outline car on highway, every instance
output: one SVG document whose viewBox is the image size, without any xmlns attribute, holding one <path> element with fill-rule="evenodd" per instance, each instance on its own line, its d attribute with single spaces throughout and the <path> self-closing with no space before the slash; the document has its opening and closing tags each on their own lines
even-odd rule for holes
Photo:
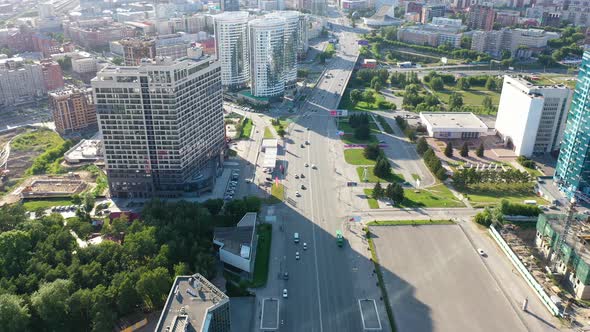
<svg viewBox="0 0 590 332">
<path fill-rule="evenodd" d="M 309 167 L 309 164 L 307 163 L 305 163 L 305 167 Z"/>
<path fill-rule="evenodd" d="M 487 255 L 484 251 L 483 249 L 479 248 L 477 250 L 479 255 L 483 257 L 486 257 Z"/>
<path fill-rule="evenodd" d="M 298 251 L 295 253 L 295 259 L 298 260 L 300 259 L 300 255 Z"/>
<path fill-rule="evenodd" d="M 305 142 L 306 145 L 310 145 L 310 143 L 307 139 Z"/>
<path fill-rule="evenodd" d="M 283 293 L 282 294 L 283 298 L 288 298 L 288 293 L 287 289 L 283 289 Z"/>
<path fill-rule="evenodd" d="M 304 242 L 303 245 L 303 249 L 306 250 L 307 250 L 307 243 Z"/>
<path fill-rule="evenodd" d="M 307 189 L 306 188 L 304 184 L 303 185 L 302 183 L 300 188 L 303 190 Z"/>
<path fill-rule="evenodd" d="M 284 280 L 288 280 L 289 279 L 289 275 L 288 272 L 284 272 L 283 277 Z"/>
<path fill-rule="evenodd" d="M 312 166 L 312 169 L 317 169 L 316 165 L 314 163 Z"/>
<path fill-rule="evenodd" d="M 297 196 L 295 197 L 301 197 L 301 195 L 297 190 L 295 195 Z"/>
<path fill-rule="evenodd" d="M 298 174 L 296 174 L 295 177 L 295 179 L 299 179 L 300 178 Z"/>
</svg>

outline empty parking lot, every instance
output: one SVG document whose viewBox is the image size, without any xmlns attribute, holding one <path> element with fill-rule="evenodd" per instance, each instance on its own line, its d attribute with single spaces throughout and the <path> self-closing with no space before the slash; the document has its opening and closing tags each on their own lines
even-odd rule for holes
<svg viewBox="0 0 590 332">
<path fill-rule="evenodd" d="M 379 260 L 381 264 L 385 282 L 398 330 L 403 331 L 526 331 L 525 327 L 482 262 L 481 258 L 457 225 L 428 225 L 426 226 L 384 226 L 371 228 Z"/>
</svg>

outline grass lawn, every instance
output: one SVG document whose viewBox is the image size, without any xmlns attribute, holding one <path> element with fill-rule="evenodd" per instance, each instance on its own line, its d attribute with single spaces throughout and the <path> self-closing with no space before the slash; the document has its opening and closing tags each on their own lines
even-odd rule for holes
<svg viewBox="0 0 590 332">
<path fill-rule="evenodd" d="M 242 125 L 242 131 L 240 137 L 241 138 L 250 138 L 253 127 L 253 123 L 250 119 L 246 118 L 245 118 Z"/>
<path fill-rule="evenodd" d="M 350 134 L 344 134 L 341 138 L 344 144 L 367 144 L 378 141 L 376 137 L 374 135 L 370 135 L 369 139 L 367 140 L 360 140 L 354 137 L 354 135 Z"/>
<path fill-rule="evenodd" d="M 460 93 L 462 95 L 464 104 L 470 106 L 481 107 L 483 103 L 483 100 L 486 96 L 490 96 L 494 105 L 497 109 L 499 103 L 500 95 L 498 92 L 491 91 L 487 90 L 483 87 L 472 87 L 467 91 L 462 91 L 457 89 L 453 86 L 445 86 L 445 90 L 435 92 L 438 98 L 446 104 L 448 104 L 450 95 L 456 92 Z"/>
<path fill-rule="evenodd" d="M 365 89 L 373 91 L 374 102 L 369 103 L 364 101 L 360 101 L 354 106 L 350 100 L 350 91 L 353 89 L 346 89 L 346 90 L 338 107 L 338 109 L 347 109 L 353 111 L 364 111 L 379 110 L 379 102 L 385 101 L 385 97 L 372 89 Z"/>
<path fill-rule="evenodd" d="M 452 220 L 447 220 L 393 220 L 379 221 L 375 221 L 367 223 L 368 226 L 386 226 L 407 225 L 429 225 L 440 224 L 445 225 L 456 224 Z"/>
<path fill-rule="evenodd" d="M 369 208 L 374 209 L 378 209 L 379 207 L 378 201 L 376 199 L 372 198 L 372 189 L 364 189 L 364 192 L 367 197 L 368 205 L 369 203 Z"/>
<path fill-rule="evenodd" d="M 286 130 L 289 123 L 285 118 L 280 118 L 279 120 L 279 124 L 282 125 L 284 130 Z M 274 129 L 278 132 L 279 128 L 279 127 L 278 123 L 277 125 L 273 124 Z"/>
<path fill-rule="evenodd" d="M 65 198 L 57 198 L 55 199 L 33 200 L 28 200 L 23 203 L 23 207 L 28 211 L 34 211 L 40 208 L 46 208 L 44 209 L 50 208 L 54 206 L 61 206 L 72 205 L 73 203 L 71 199 Z"/>
<path fill-rule="evenodd" d="M 405 181 L 402 175 L 393 172 L 386 178 L 377 177 L 373 172 L 374 167 L 369 165 L 368 170 L 368 177 L 367 175 L 368 181 L 366 181 L 370 183 L 383 182 L 396 182 L 401 183 Z M 360 182 L 363 182 L 364 167 L 357 167 L 357 173 L 359 177 Z"/>
<path fill-rule="evenodd" d="M 344 133 L 353 134 L 355 129 L 351 127 L 348 121 L 338 121 L 338 129 L 344 132 Z M 369 126 L 370 130 L 375 133 L 379 133 L 381 132 L 376 124 L 372 121 L 370 121 Z"/>
<path fill-rule="evenodd" d="M 479 208 L 491 205 L 499 204 L 502 199 L 505 199 L 512 203 L 518 203 L 522 204 L 524 200 L 536 200 L 538 204 L 547 204 L 547 201 L 536 195 L 533 189 L 533 184 L 483 184 L 481 185 L 471 186 L 467 188 L 458 190 L 466 196 L 474 207 Z"/>
<path fill-rule="evenodd" d="M 256 258 L 255 262 L 253 280 L 250 286 L 254 288 L 265 286 L 268 278 L 268 274 L 271 244 L 272 238 L 272 225 L 268 224 L 263 224 L 258 227 L 257 233 L 258 239 L 256 254 Z"/>
<path fill-rule="evenodd" d="M 55 132 L 48 129 L 43 128 L 28 133 L 22 134 L 18 136 L 11 142 L 10 146 L 13 151 L 45 151 L 52 148 L 58 146 L 65 141 Z"/>
<path fill-rule="evenodd" d="M 272 187 L 271 188 L 271 196 L 275 198 L 275 199 L 279 201 L 283 201 L 284 199 L 284 185 L 280 183 L 278 185 L 273 183 Z"/>
<path fill-rule="evenodd" d="M 365 158 L 364 153 L 364 149 L 356 148 L 352 148 L 354 149 L 345 149 L 344 152 L 344 156 L 347 163 L 353 165 L 375 165 L 376 161 Z"/>
<path fill-rule="evenodd" d="M 524 167 L 529 174 L 534 177 L 544 176 L 543 175 L 538 169 L 535 169 Z"/>
<path fill-rule="evenodd" d="M 268 139 L 270 139 L 275 138 L 272 132 L 269 127 L 265 127 L 264 131 L 264 135 L 263 138 Z"/>
<path fill-rule="evenodd" d="M 416 190 L 414 189 L 404 189 L 405 199 L 399 206 L 403 207 L 464 207 L 464 204 L 456 198 L 448 188 L 443 184 L 439 184 L 428 188 Z"/>
</svg>

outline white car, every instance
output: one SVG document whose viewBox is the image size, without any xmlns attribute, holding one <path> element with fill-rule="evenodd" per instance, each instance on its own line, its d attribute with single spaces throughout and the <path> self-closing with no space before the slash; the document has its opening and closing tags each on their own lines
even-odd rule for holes
<svg viewBox="0 0 590 332">
<path fill-rule="evenodd" d="M 297 191 L 295 195 L 297 196 L 295 197 L 301 197 L 301 194 Z"/>
<path fill-rule="evenodd" d="M 305 163 L 305 167 L 309 167 L 309 164 L 307 163 Z"/>
<path fill-rule="evenodd" d="M 295 257 L 297 261 L 298 260 L 300 259 L 300 255 L 298 251 L 295 253 Z"/>
<path fill-rule="evenodd" d="M 485 252 L 484 253 L 483 249 L 479 248 L 477 250 L 480 256 L 485 257 L 487 256 Z"/>
<path fill-rule="evenodd" d="M 316 165 L 314 163 L 312 166 L 312 169 L 317 169 Z"/>
<path fill-rule="evenodd" d="M 304 242 L 303 245 L 303 249 L 306 250 L 307 250 L 307 243 Z"/>
<path fill-rule="evenodd" d="M 283 295 L 282 293 L 283 298 L 288 298 L 288 293 L 287 289 L 283 289 Z"/>
</svg>

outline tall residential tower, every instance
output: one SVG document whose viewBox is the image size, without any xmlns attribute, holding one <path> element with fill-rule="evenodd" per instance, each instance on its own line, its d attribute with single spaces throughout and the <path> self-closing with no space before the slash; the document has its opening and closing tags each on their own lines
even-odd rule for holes
<svg viewBox="0 0 590 332">
<path fill-rule="evenodd" d="M 251 90 L 253 95 L 257 97 L 271 97 L 278 96 L 284 93 L 285 87 L 284 72 L 285 64 L 285 31 L 286 27 L 283 19 L 276 17 L 267 17 L 256 19 L 249 22 L 249 34 L 251 74 Z"/>
<path fill-rule="evenodd" d="M 588 122 L 590 118 L 590 51 L 584 51 L 583 59 L 578 76 L 578 81 L 574 93 L 561 147 L 555 172 L 555 179 L 562 191 L 570 198 L 572 197 L 574 192 L 579 191 L 586 194 L 590 194 L 590 128 Z"/>
<path fill-rule="evenodd" d="M 158 57 L 154 60 L 143 60 L 139 66 L 121 67 L 109 66 L 100 71 L 92 81 L 96 102 L 99 127 L 103 136 L 106 167 L 111 196 L 124 198 L 177 197 L 185 193 L 198 193 L 211 188 L 222 160 L 225 139 L 222 104 L 222 93 L 219 63 L 205 57 L 197 59 L 187 58 L 176 60 Z"/>
<path fill-rule="evenodd" d="M 221 81 L 223 86 L 231 90 L 242 88 L 246 86 L 248 82 L 250 73 L 248 41 L 248 12 L 228 12 L 214 16 L 215 26 L 216 54 L 221 66 Z"/>
</svg>

